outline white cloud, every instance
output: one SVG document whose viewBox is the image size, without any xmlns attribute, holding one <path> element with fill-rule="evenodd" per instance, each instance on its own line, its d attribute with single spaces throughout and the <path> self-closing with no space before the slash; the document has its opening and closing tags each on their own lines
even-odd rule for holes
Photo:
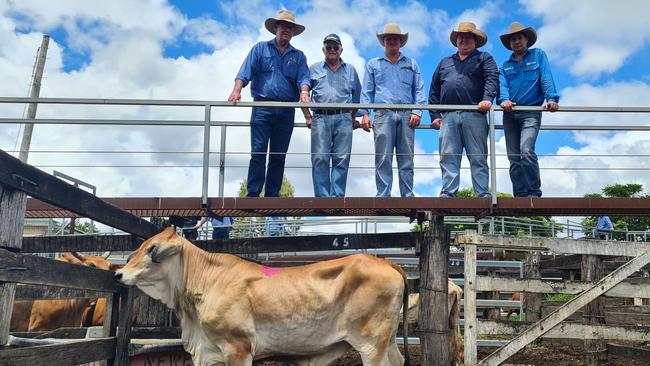
<svg viewBox="0 0 650 366">
<path fill-rule="evenodd" d="M 644 46 L 650 38 L 650 30 L 647 26 L 647 15 L 650 5 L 646 0 L 630 0 L 617 2 L 615 6 L 608 0 L 577 0 L 573 1 L 553 0 L 519 0 L 531 16 L 541 17 L 544 23 L 538 30 L 539 37 L 538 46 L 547 50 L 551 55 L 557 57 L 576 76 L 592 78 L 618 70 L 629 57 Z"/>
</svg>

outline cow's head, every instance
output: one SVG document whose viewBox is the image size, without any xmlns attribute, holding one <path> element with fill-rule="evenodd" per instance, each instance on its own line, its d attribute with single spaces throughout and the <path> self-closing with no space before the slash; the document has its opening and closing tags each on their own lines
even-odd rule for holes
<svg viewBox="0 0 650 366">
<path fill-rule="evenodd" d="M 162 232 L 148 239 L 130 256 L 126 265 L 115 273 L 115 280 L 127 286 L 136 286 L 152 298 L 159 299 L 171 307 L 171 298 L 174 285 L 182 275 L 180 268 L 180 260 L 183 244 L 183 239 L 175 233 L 174 228 L 167 228 Z"/>
<path fill-rule="evenodd" d="M 66 262 L 104 270 L 111 270 L 112 266 L 113 266 L 107 259 L 110 252 L 108 252 L 101 256 L 83 255 L 77 252 L 64 252 L 59 259 Z"/>
</svg>

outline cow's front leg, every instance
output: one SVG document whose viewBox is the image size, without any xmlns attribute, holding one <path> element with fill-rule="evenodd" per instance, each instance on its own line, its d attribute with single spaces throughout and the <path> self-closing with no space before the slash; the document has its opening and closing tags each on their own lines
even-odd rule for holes
<svg viewBox="0 0 650 366">
<path fill-rule="evenodd" d="M 252 366 L 253 360 L 253 356 L 251 350 L 251 344 L 247 341 L 242 340 L 240 341 L 235 341 L 227 342 L 223 348 L 225 365 L 228 366 Z"/>
</svg>

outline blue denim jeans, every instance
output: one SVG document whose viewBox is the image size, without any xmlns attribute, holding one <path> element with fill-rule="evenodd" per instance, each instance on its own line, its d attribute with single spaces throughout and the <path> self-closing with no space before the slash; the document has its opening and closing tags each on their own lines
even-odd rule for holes
<svg viewBox="0 0 650 366">
<path fill-rule="evenodd" d="M 395 150 L 397 159 L 400 195 L 403 197 L 413 197 L 413 176 L 414 138 L 415 130 L 409 127 L 409 119 L 410 111 L 401 111 L 379 110 L 375 112 L 375 118 L 373 130 L 374 134 L 377 197 L 389 197 L 391 193 L 393 175 L 392 170 L 393 151 Z"/>
<path fill-rule="evenodd" d="M 267 107 L 253 107 L 250 124 L 251 130 L 251 157 L 248 170 L 247 187 L 247 197 L 259 197 L 264 186 L 264 196 L 269 197 L 278 197 L 281 187 L 286 156 L 294 125 L 295 112 L 293 108 Z M 270 153 L 268 167 L 265 168 L 267 149 Z"/>
<path fill-rule="evenodd" d="M 345 195 L 347 178 L 352 144 L 352 119 L 349 113 L 329 115 L 316 114 L 313 119 L 311 130 L 311 148 L 312 174 L 315 197 L 341 197 Z"/>
<path fill-rule="evenodd" d="M 463 111 L 444 112 L 439 137 L 440 155 L 440 166 L 442 173 L 442 183 L 441 196 L 452 197 L 456 195 L 459 188 L 461 159 L 464 148 L 470 164 L 473 187 L 476 197 L 489 197 L 489 171 L 487 161 L 487 144 L 488 128 L 486 115 L 478 112 Z"/>
<path fill-rule="evenodd" d="M 503 122 L 506 140 L 506 146 L 508 158 L 510 165 L 509 172 L 513 188 L 513 194 L 515 197 L 542 196 L 540 174 L 537 156 L 535 150 L 536 140 L 540 129 L 542 112 L 511 112 L 503 114 Z"/>
</svg>

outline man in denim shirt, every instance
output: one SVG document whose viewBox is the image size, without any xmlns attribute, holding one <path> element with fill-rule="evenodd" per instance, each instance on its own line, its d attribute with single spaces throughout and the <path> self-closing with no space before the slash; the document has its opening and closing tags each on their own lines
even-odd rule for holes
<svg viewBox="0 0 650 366">
<path fill-rule="evenodd" d="M 235 81 L 235 85 L 228 100 L 236 104 L 241 98 L 241 90 L 251 81 L 251 93 L 255 101 L 309 102 L 309 75 L 305 56 L 302 51 L 296 49 L 289 43 L 292 37 L 304 32 L 305 27 L 295 22 L 293 13 L 282 9 L 276 18 L 268 18 L 265 22 L 265 28 L 275 35 L 274 39 L 257 43 L 248 54 L 241 67 Z M 279 197 L 283 175 L 286 155 L 294 125 L 294 108 L 272 107 L 253 107 L 250 123 L 251 129 L 251 159 L 249 165 L 247 183 L 247 197 L 260 197 L 263 185 L 266 197 Z M 267 149 L 270 154 L 268 167 L 265 171 Z"/>
<path fill-rule="evenodd" d="M 402 34 L 398 24 L 390 23 L 384 27 L 384 32 L 377 35 L 379 41 L 385 48 L 385 55 L 370 60 L 366 63 L 361 98 L 361 104 L 373 103 L 382 104 L 417 104 L 422 105 L 426 104 L 424 84 L 419 67 L 415 59 L 404 56 L 399 50 L 407 43 L 408 33 Z M 377 197 L 390 197 L 392 185 L 392 169 L 393 149 L 397 156 L 400 193 L 402 197 L 413 197 L 413 166 L 415 129 L 420 123 L 422 110 L 387 110 L 383 109 L 375 111 L 374 133 Z M 361 127 L 368 132 L 372 126 L 368 110 L 361 110 L 362 118 Z"/>
<path fill-rule="evenodd" d="M 440 129 L 439 144 L 442 181 L 441 197 L 454 197 L 459 189 L 462 152 L 464 147 L 470 164 L 473 188 L 477 197 L 490 197 L 489 188 L 489 173 L 487 161 L 487 141 L 488 129 L 486 114 L 490 109 L 498 89 L 498 71 L 495 59 L 488 53 L 477 50 L 488 42 L 487 35 L 470 22 L 462 22 L 457 29 L 451 32 L 450 41 L 459 51 L 441 60 L 432 78 L 428 104 L 465 105 L 477 105 L 477 111 L 451 111 L 443 112 L 431 110 L 432 129 Z"/>
<path fill-rule="evenodd" d="M 542 197 L 540 174 L 535 145 L 541 123 L 542 111 L 530 112 L 512 110 L 515 105 L 524 106 L 540 106 L 547 100 L 546 108 L 552 112 L 559 110 L 559 96 L 556 90 L 547 56 L 542 49 L 530 49 L 537 39 L 536 31 L 531 27 L 524 28 L 520 23 L 515 22 L 510 25 L 508 33 L 500 36 L 502 42 L 505 47 L 513 52 L 509 59 L 505 62 L 500 70 L 500 88 L 498 102 L 504 110 L 503 122 L 506 140 L 506 146 L 510 167 L 509 171 L 515 197 Z"/>
<path fill-rule="evenodd" d="M 313 109 L 313 117 L 306 113 L 305 118 L 308 126 L 311 130 L 311 147 L 312 173 L 315 197 L 341 197 L 345 195 L 347 178 L 352 144 L 352 134 L 355 122 L 356 109 L 318 109 Z M 329 34 L 324 39 L 322 49 L 326 59 L 310 66 L 310 82 L 312 91 L 311 100 L 316 103 L 359 103 L 360 98 L 361 86 L 357 72 L 352 65 L 344 62 L 340 57 L 343 49 L 340 37 L 335 34 Z"/>
</svg>

